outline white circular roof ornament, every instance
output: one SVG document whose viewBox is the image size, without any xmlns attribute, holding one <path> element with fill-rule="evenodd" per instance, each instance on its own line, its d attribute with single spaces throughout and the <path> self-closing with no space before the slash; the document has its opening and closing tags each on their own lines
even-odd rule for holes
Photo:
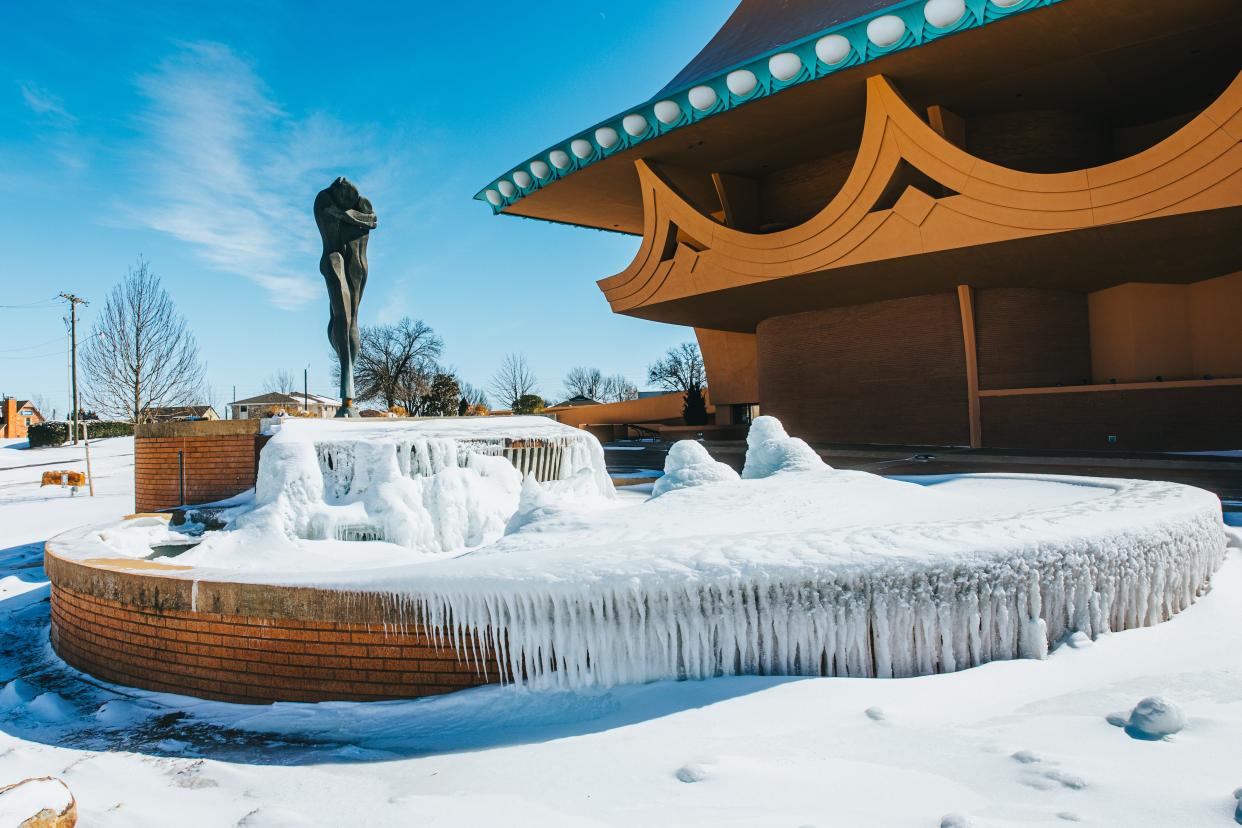
<svg viewBox="0 0 1242 828">
<path fill-rule="evenodd" d="M 586 159 L 591 155 L 594 149 L 591 143 L 587 139 L 578 138 L 571 142 L 570 148 L 574 155 L 581 159 Z"/>
<path fill-rule="evenodd" d="M 757 85 L 757 78 L 754 73 L 749 70 L 744 69 L 740 69 L 729 73 L 726 78 L 726 86 L 732 94 L 741 97 L 746 96 L 753 92 Z"/>
<path fill-rule="evenodd" d="M 718 99 L 717 93 L 711 86 L 701 85 L 690 89 L 688 93 L 689 102 L 696 109 L 700 111 L 706 111 L 712 108 L 716 103 Z"/>
<path fill-rule="evenodd" d="M 494 189 L 487 189 L 485 192 L 485 196 L 488 202 L 493 206 L 500 206 L 503 200 L 500 194 Z"/>
<path fill-rule="evenodd" d="M 866 29 L 868 39 L 875 45 L 880 48 L 891 46 L 901 40 L 906 30 L 905 22 L 898 16 L 889 14 L 876 18 L 869 22 Z"/>
<path fill-rule="evenodd" d="M 850 41 L 842 35 L 832 34 L 819 39 L 814 46 L 817 58 L 826 65 L 835 65 L 840 63 L 848 57 L 852 48 Z"/>
<path fill-rule="evenodd" d="M 933 26 L 939 28 L 947 28 L 957 23 L 966 14 L 966 6 L 964 0 L 928 0 L 924 7 L 923 12 L 926 21 Z"/>
<path fill-rule="evenodd" d="M 500 192 L 505 198 L 510 198 L 515 194 L 516 189 L 512 181 L 506 180 L 500 180 L 497 185 Z"/>
<path fill-rule="evenodd" d="M 654 111 L 658 120 L 667 125 L 673 124 L 682 117 L 682 112 L 681 108 L 676 102 L 669 100 L 663 100 L 656 103 L 654 107 Z"/>
<path fill-rule="evenodd" d="M 802 69 L 802 61 L 796 54 L 789 52 L 784 52 L 773 56 L 769 59 L 768 66 L 772 75 L 781 81 L 787 81 L 797 76 Z"/>
<path fill-rule="evenodd" d="M 533 182 L 530 175 L 527 172 L 519 170 L 512 173 L 512 179 L 517 186 L 524 189 L 530 187 Z"/>
<path fill-rule="evenodd" d="M 571 160 L 568 154 L 562 150 L 554 150 L 549 153 L 549 160 L 557 169 L 564 170 L 570 165 Z"/>
<path fill-rule="evenodd" d="M 603 149 L 608 149 L 616 145 L 620 141 L 619 136 L 615 129 L 608 127 L 601 127 L 595 131 L 595 140 Z"/>
<path fill-rule="evenodd" d="M 647 131 L 649 125 L 647 120 L 643 115 L 636 113 L 632 113 L 623 117 L 622 124 L 623 128 L 631 137 L 637 137 L 643 134 Z"/>
<path fill-rule="evenodd" d="M 545 179 L 549 177 L 551 171 L 547 163 L 537 159 L 530 164 L 530 170 L 533 175 L 540 179 Z"/>
</svg>

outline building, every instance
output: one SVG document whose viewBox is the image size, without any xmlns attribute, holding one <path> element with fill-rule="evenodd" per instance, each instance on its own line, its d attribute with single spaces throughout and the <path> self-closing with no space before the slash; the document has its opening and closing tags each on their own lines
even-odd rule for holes
<svg viewBox="0 0 1242 828">
<path fill-rule="evenodd" d="M 198 405 L 194 406 L 152 407 L 143 411 L 147 422 L 160 422 L 190 420 L 220 420 L 219 415 L 211 405 Z"/>
<path fill-rule="evenodd" d="M 36 424 L 44 422 L 44 418 L 36 406 L 29 400 L 20 400 L 10 397 L 5 397 L 0 403 L 0 438 L 7 439 L 18 439 L 26 437 L 30 426 Z"/>
<path fill-rule="evenodd" d="M 1129 0 L 791 0 L 743 0 L 716 36 L 655 96 L 519 162 L 476 194 L 492 211 L 641 236 L 639 252 L 625 271 L 598 281 L 614 312 L 695 328 L 720 423 L 757 410 L 780 417 L 793 433 L 818 442 L 1078 449 L 1235 449 L 1242 401 L 1242 145 L 1242 84 L 1237 39 L 1242 7 L 1236 0 L 1135 4 Z"/>
<path fill-rule="evenodd" d="M 255 397 L 229 402 L 230 419 L 250 419 L 271 416 L 280 410 L 289 413 L 305 411 L 312 417 L 335 417 L 340 404 L 339 400 L 318 395 L 299 392 L 282 393 L 278 392 L 270 392 Z"/>
</svg>

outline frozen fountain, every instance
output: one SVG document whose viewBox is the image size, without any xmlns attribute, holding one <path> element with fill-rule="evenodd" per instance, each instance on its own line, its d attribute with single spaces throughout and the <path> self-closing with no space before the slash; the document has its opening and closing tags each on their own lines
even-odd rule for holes
<svg viewBox="0 0 1242 828">
<path fill-rule="evenodd" d="M 677 443 L 649 498 L 617 498 L 604 469 L 602 449 L 591 435 L 541 418 L 358 422 L 284 422 L 263 451 L 256 490 L 210 509 L 219 526 L 174 526 L 150 517 L 79 530 L 48 542 L 48 569 L 53 581 L 53 640 L 68 662 L 116 681 L 240 701 L 410 697 L 490 681 L 567 688 L 738 674 L 895 677 L 954 671 L 1000 659 L 1044 657 L 1059 640 L 1156 624 L 1187 608 L 1206 588 L 1226 549 L 1219 502 L 1208 492 L 1172 483 L 1001 474 L 898 480 L 828 467 L 811 448 L 765 416 L 752 426 L 743 473 L 714 461 L 697 442 Z M 184 646 L 177 635 L 188 627 L 198 638 Z M 98 627 L 122 630 L 110 640 Z"/>
</svg>

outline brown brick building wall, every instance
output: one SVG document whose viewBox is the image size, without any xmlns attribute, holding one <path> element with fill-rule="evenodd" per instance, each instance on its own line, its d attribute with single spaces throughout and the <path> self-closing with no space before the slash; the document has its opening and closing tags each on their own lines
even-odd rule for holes
<svg viewBox="0 0 1242 828">
<path fill-rule="evenodd" d="M 255 485 L 259 454 L 268 437 L 258 434 L 260 420 L 233 420 L 160 423 L 138 426 L 135 439 L 135 511 L 155 511 L 186 504 L 204 503 L 231 497 Z"/>
<path fill-rule="evenodd" d="M 1006 389 L 1089 384 L 1091 375 L 1091 351 L 1086 294 L 1068 291 L 1016 288 L 994 288 L 974 290 L 974 306 L 979 385 L 981 389 Z"/>
<path fill-rule="evenodd" d="M 959 445 L 969 441 L 965 354 L 957 295 L 944 293 L 775 317 L 761 322 L 757 329 L 759 389 L 762 412 L 779 417 L 790 433 L 812 441 L 847 443 L 893 443 Z"/>
<path fill-rule="evenodd" d="M 1242 385 L 1223 385 L 1211 387 L 1173 387 L 1131 390 L 1104 390 L 981 397 L 982 442 L 988 447 L 1102 450 L 1205 450 L 1237 447 L 1242 423 Z M 1109 435 L 1117 437 L 1116 443 L 1109 444 Z"/>
</svg>

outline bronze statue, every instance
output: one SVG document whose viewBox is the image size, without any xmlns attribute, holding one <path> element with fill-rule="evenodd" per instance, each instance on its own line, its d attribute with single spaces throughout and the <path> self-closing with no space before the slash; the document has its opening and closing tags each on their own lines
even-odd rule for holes
<svg viewBox="0 0 1242 828">
<path fill-rule="evenodd" d="M 378 225 L 370 200 L 361 196 L 356 186 L 344 177 L 338 177 L 329 187 L 319 192 L 314 201 L 314 214 L 323 242 L 320 270 L 326 281 L 330 302 L 329 340 L 340 362 L 340 394 L 342 401 L 336 417 L 355 417 L 353 367 L 360 345 L 357 313 L 367 279 L 367 244 L 370 231 Z"/>
</svg>

